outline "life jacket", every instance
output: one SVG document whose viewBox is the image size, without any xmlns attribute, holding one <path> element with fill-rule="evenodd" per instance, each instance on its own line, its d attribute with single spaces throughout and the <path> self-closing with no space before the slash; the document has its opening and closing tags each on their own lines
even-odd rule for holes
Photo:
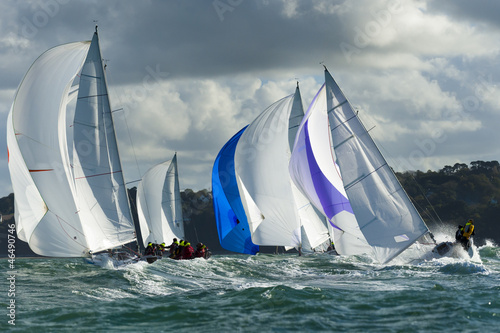
<svg viewBox="0 0 500 333">
<path fill-rule="evenodd" d="M 462 236 L 466 238 L 467 239 L 469 239 L 474 230 L 474 224 L 470 223 L 472 222 L 467 222 L 463 230 L 463 232 Z"/>
<path fill-rule="evenodd" d="M 152 243 L 148 243 L 148 245 L 145 249 L 145 253 L 146 255 L 153 254 L 154 252 L 154 245 Z"/>
<path fill-rule="evenodd" d="M 193 258 L 194 250 L 190 243 L 187 243 L 184 248 L 183 251 L 182 255 L 182 259 L 191 259 Z"/>
</svg>

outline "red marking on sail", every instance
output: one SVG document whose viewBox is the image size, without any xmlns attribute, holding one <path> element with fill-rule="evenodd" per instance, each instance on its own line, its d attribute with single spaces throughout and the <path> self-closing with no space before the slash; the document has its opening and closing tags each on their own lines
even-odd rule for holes
<svg viewBox="0 0 500 333">
<path fill-rule="evenodd" d="M 53 169 L 30 169 L 29 172 L 42 172 L 49 171 L 53 171 Z"/>
<path fill-rule="evenodd" d="M 74 178 L 77 179 L 81 179 L 94 177 L 99 176 L 112 174 L 122 172 L 121 170 L 117 171 L 111 172 L 106 173 L 98 174 L 87 176 Z"/>
</svg>

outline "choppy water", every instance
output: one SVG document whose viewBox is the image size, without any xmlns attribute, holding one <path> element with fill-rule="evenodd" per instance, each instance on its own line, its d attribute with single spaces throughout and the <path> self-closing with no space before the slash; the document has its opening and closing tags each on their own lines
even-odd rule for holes
<svg viewBox="0 0 500 333">
<path fill-rule="evenodd" d="M 11 330 L 41 332 L 61 331 L 108 332 L 118 331 L 133 332 L 417 332 L 500 332 L 500 247 L 488 245 L 478 249 L 474 259 L 449 258 L 426 260 L 414 260 L 410 251 L 388 265 L 375 264 L 367 257 L 341 257 L 326 255 L 299 257 L 292 255 L 214 255 L 210 260 L 198 259 L 187 261 L 162 260 L 153 264 L 139 263 L 120 269 L 111 269 L 85 264 L 82 259 L 16 259 L 15 288 L 15 326 L 8 325 L 7 307 L 11 298 L 7 296 L 10 283 L 5 277 L 1 279 L 1 304 L 4 314 L 0 320 L 0 331 Z M 0 260 L 0 267 L 6 278 L 9 269 L 7 260 Z"/>
</svg>

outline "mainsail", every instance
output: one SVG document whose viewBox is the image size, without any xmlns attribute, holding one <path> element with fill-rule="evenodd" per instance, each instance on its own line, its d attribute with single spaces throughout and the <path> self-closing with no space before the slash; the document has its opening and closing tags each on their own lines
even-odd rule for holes
<svg viewBox="0 0 500 333">
<path fill-rule="evenodd" d="M 134 241 L 135 233 L 119 157 L 98 38 L 97 30 L 91 42 L 79 42 L 62 45 L 48 50 L 37 59 L 26 74 L 18 89 L 8 118 L 7 137 L 9 152 L 9 170 L 15 195 L 15 216 L 19 238 L 27 242 L 35 253 L 46 256 L 67 257 L 79 257 Z M 76 110 L 70 110 L 70 101 L 76 96 Z M 67 119 L 74 113 L 74 118 Z"/>
<path fill-rule="evenodd" d="M 170 243 L 174 237 L 180 240 L 185 238 L 183 217 L 182 212 L 182 204 L 180 196 L 177 162 L 177 154 L 175 154 L 171 161 L 162 163 L 155 166 L 148 170 L 142 178 L 137 190 L 137 209 L 143 244 L 146 247 L 149 242 L 156 243 Z"/>
<path fill-rule="evenodd" d="M 290 165 L 290 172 L 296 185 L 330 221 L 334 235 L 336 248 L 339 253 L 348 255 L 364 253 L 371 253 L 379 262 L 387 263 L 429 231 L 392 171 L 342 92 L 328 71 L 325 68 L 325 82 L 311 104 L 297 135 Z"/>
<path fill-rule="evenodd" d="M 357 116 L 352 107 L 329 72 L 325 69 L 325 80 L 327 107 L 335 153 L 342 177 L 345 189 L 360 229 L 378 261 L 385 263 L 389 261 L 407 248 L 423 235 L 429 232 L 427 227 L 369 134 Z"/>
<path fill-rule="evenodd" d="M 212 181 L 213 203 L 219 238 L 221 246 L 227 250 L 240 253 L 255 254 L 259 251 L 259 246 L 254 244 L 251 239 L 251 234 L 246 215 L 242 204 L 238 188 L 234 167 L 234 156 L 237 143 L 246 127 L 232 137 L 223 147 L 215 160 L 212 173 Z"/>
</svg>

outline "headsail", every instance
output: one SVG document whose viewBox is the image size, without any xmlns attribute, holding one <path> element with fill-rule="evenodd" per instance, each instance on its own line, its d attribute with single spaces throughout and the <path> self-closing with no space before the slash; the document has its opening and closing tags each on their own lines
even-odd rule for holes
<svg viewBox="0 0 500 333">
<path fill-rule="evenodd" d="M 137 208 L 143 243 L 145 247 L 150 242 L 158 244 L 164 242 L 168 245 L 174 237 L 179 240 L 185 238 L 183 217 L 182 212 L 182 204 L 180 196 L 180 192 L 177 163 L 177 155 L 175 154 L 171 161 L 158 164 L 147 171 L 137 189 Z"/>
<path fill-rule="evenodd" d="M 66 44 L 50 49 L 39 57 L 31 67 L 18 88 L 7 125 L 10 158 L 9 168 L 15 195 L 16 217 L 21 239 L 27 241 L 33 251 L 41 255 L 54 256 L 76 257 L 133 241 L 135 235 L 117 149 L 98 40 L 96 31 L 91 44 L 87 42 Z M 75 122 L 67 121 L 68 105 L 70 101 L 70 92 L 76 88 L 77 76 L 82 72 L 75 114 Z M 68 135 L 68 122 L 72 127 L 74 138 Z"/>
<path fill-rule="evenodd" d="M 340 169 L 346 192 L 362 233 L 373 250 L 378 261 L 384 263 L 389 261 L 407 248 L 419 238 L 429 231 L 425 224 L 367 131 L 362 124 L 348 101 L 329 72 L 325 68 L 325 78 L 327 107 L 335 153 Z"/>
<path fill-rule="evenodd" d="M 213 202 L 220 244 L 224 248 L 230 251 L 249 254 L 254 254 L 259 251 L 259 247 L 252 242 L 250 230 L 245 212 L 240 197 L 234 167 L 234 155 L 237 143 L 246 127 L 232 137 L 223 147 L 215 160 L 212 173 L 212 180 Z"/>
<path fill-rule="evenodd" d="M 301 228 L 301 249 L 307 251 L 317 250 L 321 244 L 329 243 L 330 236 L 325 219 L 315 208 L 308 199 L 296 186 L 292 181 L 291 185 L 295 203 L 299 215 Z M 297 133 L 304 116 L 304 114 L 300 92 L 298 84 L 296 90 L 289 119 L 289 131 L 288 129 L 290 153 L 288 154 L 290 159 Z"/>
</svg>

